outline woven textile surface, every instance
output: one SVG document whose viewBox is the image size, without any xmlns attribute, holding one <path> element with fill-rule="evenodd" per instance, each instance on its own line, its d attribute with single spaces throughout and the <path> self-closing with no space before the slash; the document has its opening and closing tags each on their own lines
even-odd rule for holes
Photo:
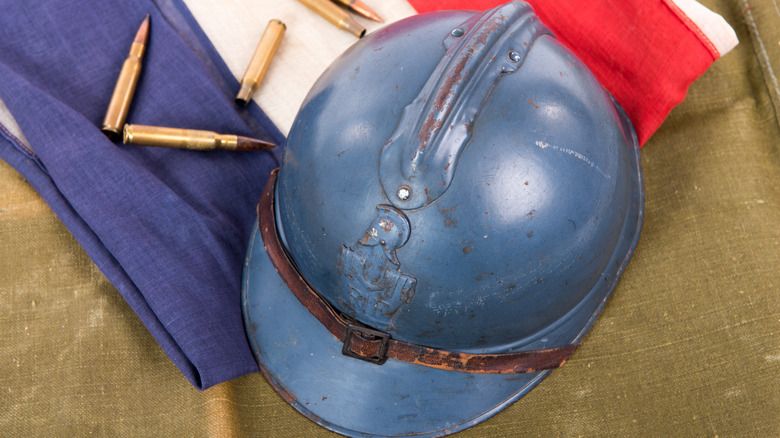
<svg viewBox="0 0 780 438">
<path fill-rule="evenodd" d="M 641 151 L 646 190 L 645 223 L 636 253 L 602 314 L 572 358 L 531 393 L 495 417 L 458 435 L 465 437 L 526 436 L 780 436 L 780 226 L 780 13 L 777 0 L 704 0 L 705 5 L 723 16 L 736 31 L 741 44 L 717 62 L 691 86 L 686 100 L 674 110 Z M 102 435 L 119 436 L 334 436 L 305 419 L 283 401 L 258 372 L 198 392 L 182 375 L 137 316 L 34 189 L 9 164 L 0 164 L 0 436 Z"/>
</svg>

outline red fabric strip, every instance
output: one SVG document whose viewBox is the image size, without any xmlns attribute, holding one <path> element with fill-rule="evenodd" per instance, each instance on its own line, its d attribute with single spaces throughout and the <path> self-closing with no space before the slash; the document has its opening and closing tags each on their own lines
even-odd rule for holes
<svg viewBox="0 0 780 438">
<path fill-rule="evenodd" d="M 595 2 L 583 2 L 579 0 L 529 0 L 538 16 L 555 33 L 559 40 L 577 54 L 622 106 L 634 124 L 640 143 L 644 144 L 658 128 L 674 106 L 683 100 L 691 83 L 704 73 L 716 58 L 706 45 L 678 16 L 663 0 L 602 0 Z M 449 9 L 489 9 L 504 2 L 497 0 L 408 0 L 418 12 Z"/>
</svg>

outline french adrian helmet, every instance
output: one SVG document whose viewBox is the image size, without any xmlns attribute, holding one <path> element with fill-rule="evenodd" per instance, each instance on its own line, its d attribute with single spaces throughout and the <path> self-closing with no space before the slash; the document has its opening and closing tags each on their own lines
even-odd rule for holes
<svg viewBox="0 0 780 438">
<path fill-rule="evenodd" d="M 512 2 L 485 12 L 449 11 L 412 16 L 367 36 L 341 55 L 321 76 L 304 101 L 290 131 L 282 165 L 271 177 L 258 207 L 259 221 L 250 243 L 244 275 L 242 303 L 249 342 L 258 363 L 269 382 L 287 402 L 315 423 L 350 436 L 439 436 L 455 432 L 485 420 L 523 396 L 572 353 L 604 305 L 634 250 L 641 226 L 643 194 L 637 141 L 629 120 L 580 60 L 554 38 L 526 3 Z"/>
</svg>

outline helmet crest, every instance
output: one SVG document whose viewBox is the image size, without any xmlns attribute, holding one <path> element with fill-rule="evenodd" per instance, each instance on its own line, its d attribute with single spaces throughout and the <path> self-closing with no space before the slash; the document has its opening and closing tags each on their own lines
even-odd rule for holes
<svg viewBox="0 0 780 438">
<path fill-rule="evenodd" d="M 475 116 L 501 74 L 516 72 L 538 36 L 551 33 L 536 17 L 530 7 L 519 7 L 510 3 L 474 17 L 455 28 L 443 40 L 446 52 L 416 98 L 404 109 L 396 130 L 383 148 L 380 165 L 382 183 L 388 198 L 396 207 L 406 209 L 419 208 L 433 202 L 449 187 L 463 149 L 468 145 Z"/>
</svg>

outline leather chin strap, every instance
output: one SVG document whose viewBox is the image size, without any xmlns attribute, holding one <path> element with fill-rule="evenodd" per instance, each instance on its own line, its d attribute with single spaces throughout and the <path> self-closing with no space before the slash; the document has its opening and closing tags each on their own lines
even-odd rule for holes
<svg viewBox="0 0 780 438">
<path fill-rule="evenodd" d="M 300 274 L 288 256 L 279 239 L 276 224 L 274 210 L 274 191 L 279 169 L 275 169 L 270 176 L 258 205 L 259 226 L 265 249 L 277 272 L 295 296 L 323 326 L 344 344 L 342 351 L 344 355 L 378 364 L 382 364 L 389 358 L 440 369 L 474 373 L 490 373 L 490 374 L 535 372 L 560 367 L 579 345 L 573 344 L 551 349 L 495 354 L 474 354 L 437 349 L 393 339 L 390 334 L 367 327 L 336 310 L 312 288 Z"/>
</svg>

